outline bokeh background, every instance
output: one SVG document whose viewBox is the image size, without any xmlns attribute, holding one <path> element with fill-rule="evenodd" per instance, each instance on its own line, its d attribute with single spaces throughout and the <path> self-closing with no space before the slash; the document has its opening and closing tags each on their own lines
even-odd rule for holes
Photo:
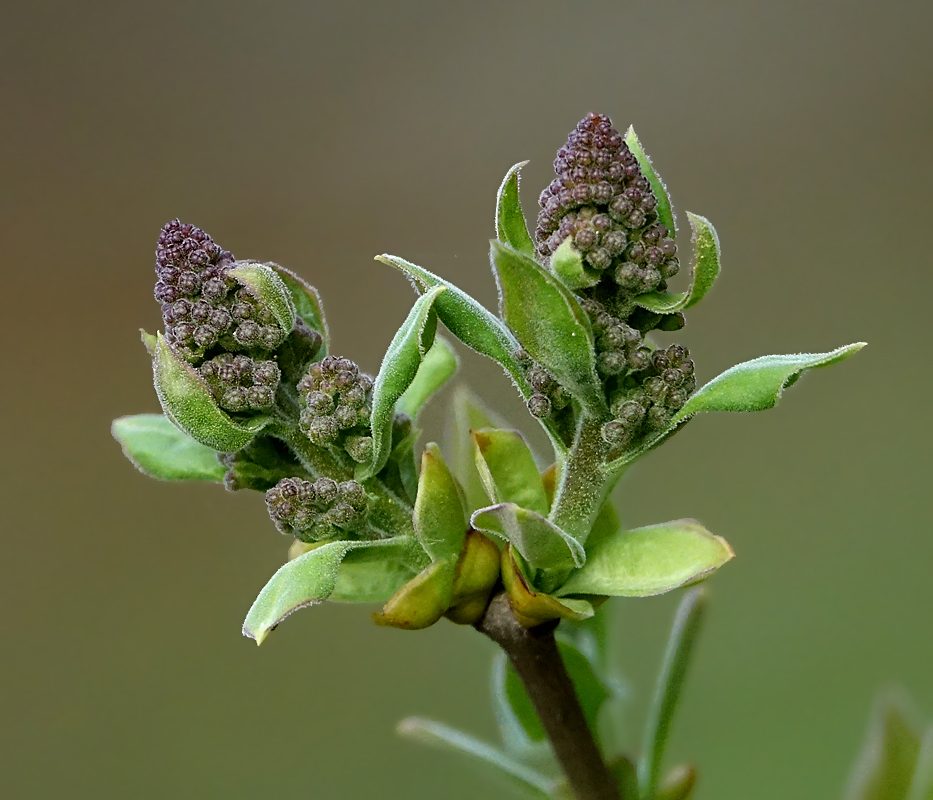
<svg viewBox="0 0 933 800">
<path fill-rule="evenodd" d="M 701 380 L 757 354 L 827 349 L 864 338 L 871 345 L 852 362 L 801 379 L 773 412 L 700 418 L 630 474 L 616 495 L 626 524 L 694 516 L 731 541 L 739 557 L 712 580 L 713 602 L 671 745 L 670 763 L 693 760 L 702 770 L 696 800 L 839 797 L 879 685 L 901 683 L 933 716 L 933 542 L 928 505 L 930 473 L 929 262 L 933 125 L 930 3 L 862 1 L 704 2 L 249 3 L 226 2 L 9 2 L 0 34 L 0 241 L 2 245 L 3 411 L 0 696 L 0 794 L 9 798 L 464 798 L 498 796 L 474 764 L 397 739 L 392 727 L 409 713 L 432 716 L 492 739 L 495 730 L 486 690 L 491 644 L 446 622 L 418 635 L 373 627 L 364 608 L 329 605 L 296 614 L 260 649 L 240 636 L 241 617 L 286 553 L 258 495 L 228 495 L 219 487 L 154 483 L 132 470 L 107 432 L 111 417 L 158 409 L 137 328 L 160 325 L 152 294 L 154 244 L 162 223 L 176 216 L 197 223 L 240 257 L 274 260 L 300 272 L 323 292 L 337 350 L 373 371 L 414 296 L 405 280 L 371 257 L 390 251 L 440 272 L 491 306 L 496 302 L 487 256 L 496 186 L 512 163 L 527 158 L 523 197 L 529 218 L 565 135 L 589 109 L 608 113 L 620 129 L 633 122 L 679 207 L 709 216 L 723 240 L 724 274 L 680 337 L 694 351 Z M 634 741 L 677 597 L 663 597 L 618 606 Z M 466 354 L 463 375 L 517 425 L 527 423 L 498 368 Z M 440 437 L 442 400 L 429 419 L 429 435 Z"/>
</svg>

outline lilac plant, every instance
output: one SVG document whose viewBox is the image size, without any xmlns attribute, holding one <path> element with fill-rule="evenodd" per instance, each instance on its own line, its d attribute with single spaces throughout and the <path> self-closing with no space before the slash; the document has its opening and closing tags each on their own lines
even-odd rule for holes
<svg viewBox="0 0 933 800">
<path fill-rule="evenodd" d="M 625 531 L 608 497 L 624 472 L 701 412 L 769 409 L 802 372 L 840 362 L 863 346 L 857 343 L 824 353 L 768 356 L 738 365 L 698 389 L 694 360 L 684 345 L 659 346 L 651 334 L 682 329 L 686 311 L 705 297 L 721 269 L 719 240 L 708 219 L 688 213 L 693 253 L 687 290 L 671 291 L 681 269 L 673 207 L 632 129 L 622 136 L 603 115 L 588 114 L 557 153 L 554 181 L 541 194 L 536 228 L 530 235 L 518 200 L 519 163 L 509 171 L 499 190 L 490 260 L 501 298 L 496 314 L 443 278 L 393 255 L 378 258 L 408 276 L 418 296 L 373 377 L 348 358 L 333 353 L 320 297 L 304 280 L 278 264 L 237 259 L 197 227 L 176 220 L 163 227 L 156 249 L 156 300 L 161 304 L 164 333 L 144 336 L 163 413 L 118 418 L 112 430 L 127 456 L 144 473 L 163 480 L 203 480 L 262 492 L 274 527 L 291 539 L 288 561 L 269 579 L 246 616 L 243 632 L 260 644 L 292 611 L 327 601 L 380 604 L 371 617 L 378 625 L 421 630 L 443 619 L 475 628 L 502 646 L 494 667 L 494 705 L 504 740 L 498 748 L 429 720 L 406 720 L 401 730 L 428 741 L 455 746 L 482 759 L 527 797 L 668 800 L 690 797 L 696 777 L 692 769 L 678 768 L 661 779 L 664 748 L 703 605 L 701 589 L 690 589 L 682 599 L 638 758 L 618 752 L 618 680 L 607 653 L 606 599 L 662 594 L 703 581 L 734 556 L 729 544 L 693 520 L 678 520 Z M 419 412 L 458 368 L 454 345 L 438 332 L 439 322 L 454 339 L 500 364 L 549 439 L 553 454 L 543 462 L 534 456 L 521 433 L 505 425 L 463 386 L 455 390 L 450 406 L 451 450 L 419 443 Z"/>
</svg>

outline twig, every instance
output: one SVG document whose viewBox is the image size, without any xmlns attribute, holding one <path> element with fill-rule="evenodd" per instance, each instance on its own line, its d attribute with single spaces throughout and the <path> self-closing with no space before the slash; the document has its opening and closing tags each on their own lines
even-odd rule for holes
<svg viewBox="0 0 933 800">
<path fill-rule="evenodd" d="M 555 625 L 542 625 L 530 630 L 525 628 L 516 620 L 506 594 L 502 592 L 494 597 L 483 617 L 474 625 L 478 630 L 498 644 L 508 656 L 522 681 L 543 726 L 574 795 L 580 800 L 620 800 L 619 790 L 604 761 L 587 723 L 570 678 L 563 664 L 554 636 Z"/>
</svg>

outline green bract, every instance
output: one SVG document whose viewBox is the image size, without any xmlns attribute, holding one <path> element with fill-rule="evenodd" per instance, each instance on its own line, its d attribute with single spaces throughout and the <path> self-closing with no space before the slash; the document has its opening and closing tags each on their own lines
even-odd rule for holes
<svg viewBox="0 0 933 800">
<path fill-rule="evenodd" d="M 237 279 L 258 300 L 265 304 L 271 311 L 284 337 L 291 331 L 296 321 L 296 309 L 292 299 L 293 294 L 286 286 L 279 274 L 268 265 L 250 262 L 229 270 L 228 274 Z"/>
<path fill-rule="evenodd" d="M 595 354 L 592 329 L 585 313 L 572 293 L 557 279 L 529 257 L 494 240 L 491 249 L 491 260 L 499 284 L 502 318 L 516 336 L 522 347 L 566 388 L 596 415 L 602 413 L 605 403 L 595 371 Z"/>
<path fill-rule="evenodd" d="M 692 229 L 692 243 L 694 254 L 694 259 L 691 271 L 691 287 L 685 292 L 676 294 L 653 292 L 640 295 L 634 301 L 641 307 L 662 314 L 669 314 L 684 310 L 698 304 L 711 288 L 720 270 L 720 247 L 718 237 L 712 224 L 702 216 L 686 212 Z"/>
<path fill-rule="evenodd" d="M 373 391 L 371 420 L 373 451 L 370 461 L 359 468 L 356 475 L 360 481 L 377 474 L 385 464 L 391 448 L 391 435 L 394 410 L 397 402 L 411 386 L 434 341 L 436 322 L 433 306 L 438 296 L 445 291 L 445 286 L 435 286 L 422 295 L 413 307 L 409 315 L 391 342 L 382 363 Z"/>
<path fill-rule="evenodd" d="M 238 422 L 219 408 L 205 382 L 159 333 L 153 358 L 154 383 L 157 394 L 167 417 L 183 431 L 202 444 L 221 452 L 234 452 L 241 449 L 272 421 L 267 415 L 258 415 Z"/>
</svg>

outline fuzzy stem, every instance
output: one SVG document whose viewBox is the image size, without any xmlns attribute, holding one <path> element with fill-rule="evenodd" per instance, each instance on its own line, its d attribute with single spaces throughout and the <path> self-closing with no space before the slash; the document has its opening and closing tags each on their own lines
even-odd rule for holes
<svg viewBox="0 0 933 800">
<path fill-rule="evenodd" d="M 474 626 L 504 650 L 522 681 L 545 730 L 570 787 L 577 800 L 621 800 L 618 788 L 604 761 L 587 723 L 572 683 L 561 658 L 554 636 L 555 625 L 545 624 L 529 630 L 517 622 L 506 593 L 500 592 L 492 600 L 483 616 Z"/>
<path fill-rule="evenodd" d="M 579 425 L 573 445 L 560 475 L 560 480 L 549 519 L 558 527 L 584 544 L 597 515 L 618 477 L 607 475 L 601 468 L 606 447 L 601 435 L 602 423 L 584 416 Z"/>
</svg>

